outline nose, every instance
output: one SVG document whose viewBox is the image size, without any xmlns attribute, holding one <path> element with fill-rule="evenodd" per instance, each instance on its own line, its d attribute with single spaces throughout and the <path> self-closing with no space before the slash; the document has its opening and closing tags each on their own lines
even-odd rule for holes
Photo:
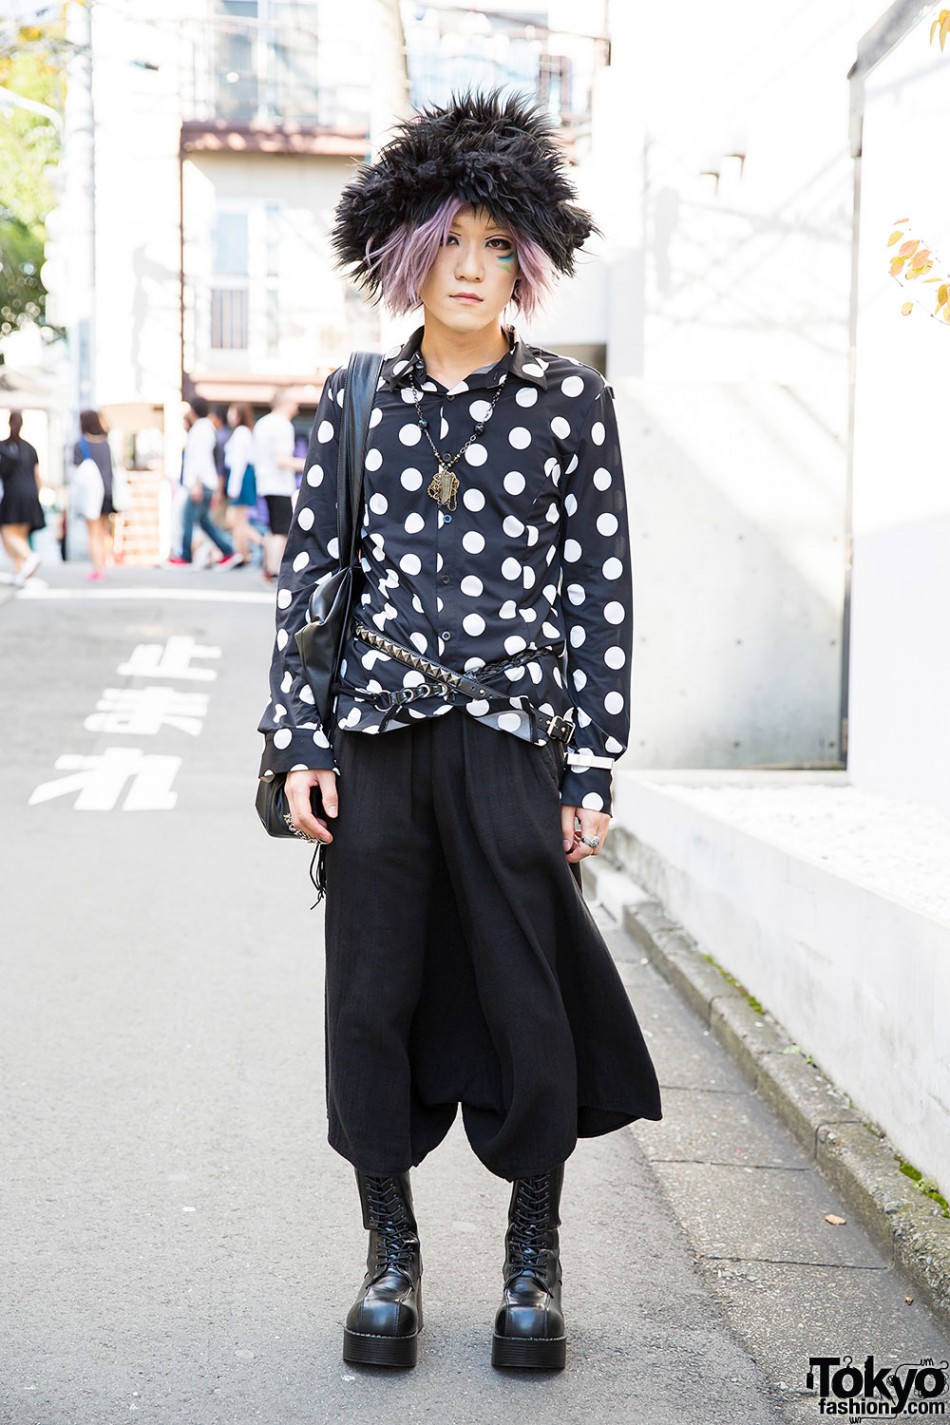
<svg viewBox="0 0 950 1425">
<path fill-rule="evenodd" d="M 457 279 L 461 281 L 480 282 L 483 278 L 483 262 L 480 244 L 466 242 L 460 244 L 457 250 L 455 269 Z"/>
</svg>

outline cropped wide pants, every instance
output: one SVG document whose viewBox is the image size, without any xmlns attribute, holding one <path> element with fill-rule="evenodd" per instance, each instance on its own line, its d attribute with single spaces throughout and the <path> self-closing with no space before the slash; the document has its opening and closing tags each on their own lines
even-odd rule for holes
<svg viewBox="0 0 950 1425">
<path fill-rule="evenodd" d="M 419 1163 L 446 1136 L 460 1105 L 471 1148 L 490 1171 L 508 1180 L 547 1171 L 570 1156 L 578 1137 L 602 1135 L 637 1119 L 662 1116 L 656 1074 L 629 999 L 563 852 L 558 789 L 562 754 L 556 743 L 541 748 L 482 724 L 462 710 L 379 735 L 346 732 L 337 736 L 340 806 L 326 860 L 326 1085 L 330 1144 L 363 1173 L 396 1175 Z"/>
</svg>

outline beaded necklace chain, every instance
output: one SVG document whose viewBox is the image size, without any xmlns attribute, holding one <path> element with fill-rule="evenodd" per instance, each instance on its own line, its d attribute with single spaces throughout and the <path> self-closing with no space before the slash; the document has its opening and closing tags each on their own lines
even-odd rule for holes
<svg viewBox="0 0 950 1425">
<path fill-rule="evenodd" d="M 427 495 L 435 501 L 443 511 L 452 512 L 456 509 L 459 480 L 453 469 L 467 449 L 482 435 L 500 397 L 507 378 L 507 372 L 500 379 L 484 419 L 475 422 L 473 433 L 457 453 L 450 457 L 440 453 L 431 436 L 428 419 L 423 416 L 421 408 L 421 395 L 415 386 L 411 387 L 419 426 L 425 435 L 438 463 L 438 469 L 427 488 Z"/>
</svg>

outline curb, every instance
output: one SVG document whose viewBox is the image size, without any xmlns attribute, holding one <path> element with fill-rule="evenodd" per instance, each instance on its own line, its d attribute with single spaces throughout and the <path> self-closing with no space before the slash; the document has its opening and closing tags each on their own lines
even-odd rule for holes
<svg viewBox="0 0 950 1425">
<path fill-rule="evenodd" d="M 950 1330 L 950 1219 L 944 1217 L 938 1205 L 914 1190 L 887 1141 L 870 1128 L 847 1098 L 804 1057 L 779 1024 L 756 1009 L 703 954 L 691 936 L 667 915 L 661 903 L 642 892 L 620 867 L 585 864 L 585 882 L 596 899 L 600 883 L 621 926 L 727 1052 L 748 1081 L 838 1193 L 886 1258 L 903 1272 L 934 1311 L 944 1329 Z"/>
</svg>

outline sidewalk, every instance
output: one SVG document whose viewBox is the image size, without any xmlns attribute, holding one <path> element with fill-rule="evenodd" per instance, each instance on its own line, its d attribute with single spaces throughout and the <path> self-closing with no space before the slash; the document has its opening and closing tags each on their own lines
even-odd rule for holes
<svg viewBox="0 0 950 1425">
<path fill-rule="evenodd" d="M 878 1367 L 949 1358 L 950 1338 L 902 1271 L 874 1245 L 852 1211 L 816 1167 L 814 1152 L 806 1153 L 750 1084 L 740 1066 L 752 1055 L 744 1030 L 757 1022 L 770 1052 L 781 1052 L 777 1039 L 714 968 L 701 961 L 685 970 L 686 947 L 680 943 L 676 960 L 667 937 L 675 933 L 660 908 L 641 894 L 626 877 L 603 864 L 591 863 L 586 877 L 589 896 L 649 1037 L 663 1084 L 665 1117 L 661 1123 L 635 1125 L 632 1132 L 691 1244 L 701 1278 L 719 1302 L 731 1326 L 784 1399 L 783 1419 L 807 1425 L 819 1419 L 817 1400 L 805 1386 L 810 1357 L 851 1357 L 861 1365 L 872 1354 Z M 698 1016 L 702 972 L 710 977 L 704 989 L 726 1001 L 716 1035 Z M 829 1092 L 820 1105 L 823 1120 L 854 1120 L 849 1108 Z M 818 1078 L 798 1055 L 787 1060 L 789 1079 Z M 729 1015 L 736 999 L 748 1010 L 747 1025 Z M 627 906 L 626 923 L 636 930 L 636 938 L 624 931 L 615 913 Z M 692 986 L 684 980 L 690 969 L 697 971 Z M 828 1215 L 845 1219 L 841 1226 L 827 1222 Z M 679 994 L 663 975 L 679 982 Z"/>
</svg>

